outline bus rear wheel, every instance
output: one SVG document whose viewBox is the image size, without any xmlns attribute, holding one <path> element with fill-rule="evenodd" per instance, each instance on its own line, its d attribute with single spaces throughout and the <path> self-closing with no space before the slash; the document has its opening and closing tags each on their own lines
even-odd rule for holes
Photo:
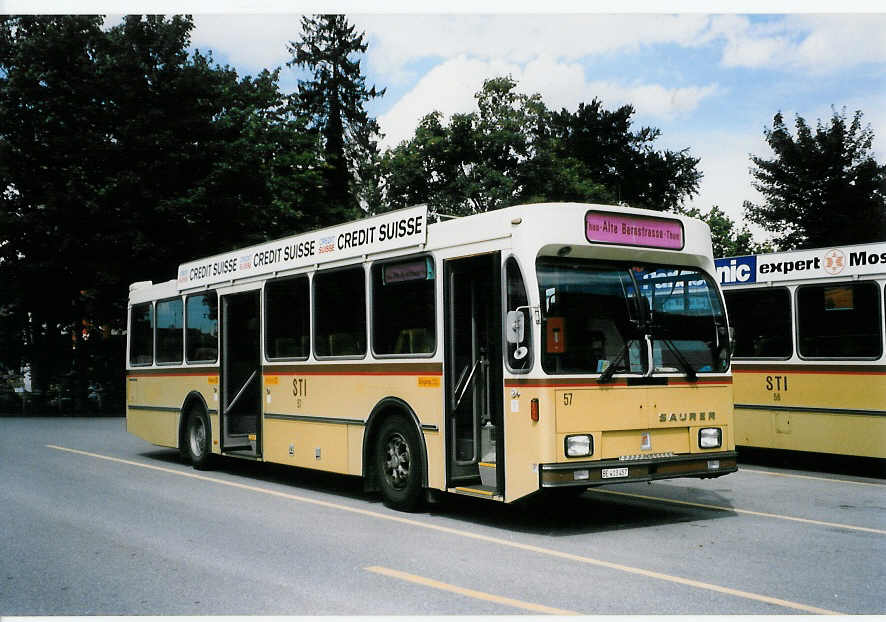
<svg viewBox="0 0 886 622">
<path fill-rule="evenodd" d="M 195 408 L 190 411 L 188 416 L 186 440 L 187 444 L 187 452 L 191 462 L 195 469 L 202 470 L 209 468 L 212 456 L 210 447 L 211 431 L 206 414 L 200 408 Z"/>
<path fill-rule="evenodd" d="M 376 451 L 376 469 L 384 502 L 389 507 L 403 511 L 413 511 L 418 508 L 422 498 L 422 472 L 420 442 L 414 426 L 403 416 L 398 414 L 389 417 L 383 422 L 377 438 Z"/>
</svg>

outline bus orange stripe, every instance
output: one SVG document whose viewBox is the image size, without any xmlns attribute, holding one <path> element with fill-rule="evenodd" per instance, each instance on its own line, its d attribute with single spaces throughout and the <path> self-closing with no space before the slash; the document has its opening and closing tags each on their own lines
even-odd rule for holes
<svg viewBox="0 0 886 622">
<path fill-rule="evenodd" d="M 505 386 L 509 388 L 529 387 L 536 388 L 571 388 L 575 387 L 590 388 L 598 388 L 625 387 L 629 385 L 624 381 L 620 381 L 603 384 L 599 384 L 595 381 L 587 381 L 583 382 L 575 381 L 560 381 L 540 380 L 534 381 L 530 379 L 523 380 L 505 380 Z M 732 378 L 727 379 L 705 380 L 700 380 L 696 382 L 692 382 L 680 380 L 676 381 L 669 381 L 667 385 L 637 385 L 637 387 L 653 388 L 657 387 L 678 386 L 715 385 L 727 386 L 732 384 Z"/>
<path fill-rule="evenodd" d="M 777 368 L 773 369 L 767 368 L 746 368 L 744 369 L 734 369 L 732 373 L 737 374 L 770 373 L 810 374 L 827 375 L 854 375 L 865 376 L 870 375 L 875 376 L 882 375 L 886 375 L 886 371 L 877 371 L 873 370 L 869 371 L 843 371 L 833 370 L 809 369 Z"/>
<path fill-rule="evenodd" d="M 154 373 L 146 372 L 132 373 L 128 373 L 127 377 L 131 378 L 136 377 L 142 378 L 151 377 L 187 377 L 210 376 L 219 377 L 219 371 L 209 372 L 168 372 L 158 371 Z"/>
<path fill-rule="evenodd" d="M 278 372 L 266 369 L 263 375 L 294 376 L 317 375 L 332 376 L 442 376 L 442 371 L 399 371 L 381 372 L 355 371 L 349 372 L 345 371 L 337 372 L 311 371 L 291 372 L 293 371 L 282 371 Z M 208 376 L 219 376 L 219 372 L 170 372 L 159 371 L 153 372 L 128 373 L 126 377 L 185 377 Z"/>
<path fill-rule="evenodd" d="M 351 372 L 344 371 L 340 372 L 306 371 L 295 372 L 289 371 L 276 372 L 267 368 L 264 372 L 264 376 L 365 376 L 442 376 L 442 371 L 402 371 L 380 372 L 355 371 Z"/>
</svg>

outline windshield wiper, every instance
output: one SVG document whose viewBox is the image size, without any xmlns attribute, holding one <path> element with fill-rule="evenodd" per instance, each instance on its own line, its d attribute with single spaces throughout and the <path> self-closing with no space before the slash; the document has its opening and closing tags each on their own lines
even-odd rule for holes
<svg viewBox="0 0 886 622">
<path fill-rule="evenodd" d="M 600 384 L 605 384 L 611 382 L 613 376 L 624 357 L 630 349 L 631 342 L 629 339 L 625 344 L 618 356 L 601 374 L 597 381 Z"/>
<path fill-rule="evenodd" d="M 645 331 L 645 323 L 641 321 L 630 320 L 630 326 L 629 337 L 624 343 L 624 345 L 616 359 L 603 371 L 597 381 L 599 385 L 611 382 L 613 376 L 619 368 L 619 364 L 623 361 L 625 356 L 629 351 L 633 341 L 636 341 Z M 628 370 L 622 369 L 622 371 L 630 371 L 630 365 Z"/>
<path fill-rule="evenodd" d="M 695 382 L 697 379 L 697 375 L 696 371 L 678 348 L 667 338 L 660 337 L 659 340 L 665 344 L 668 349 L 672 352 L 677 361 L 686 373 L 687 379 L 691 382 Z"/>
</svg>

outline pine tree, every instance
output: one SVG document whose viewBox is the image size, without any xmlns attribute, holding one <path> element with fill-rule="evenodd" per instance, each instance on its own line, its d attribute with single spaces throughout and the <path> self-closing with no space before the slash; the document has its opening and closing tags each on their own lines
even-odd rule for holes
<svg viewBox="0 0 886 622">
<path fill-rule="evenodd" d="M 356 217 L 361 211 L 361 198 L 375 193 L 370 172 L 374 167 L 365 165 L 377 159 L 379 127 L 375 119 L 369 117 L 365 109 L 366 102 L 384 94 L 385 89 L 367 88 L 358 56 L 366 52 L 365 33 L 357 34 L 344 15 L 315 15 L 302 17 L 302 39 L 297 42 L 289 42 L 288 51 L 293 55 L 287 66 L 308 70 L 313 76 L 307 80 L 300 80 L 295 104 L 298 110 L 308 116 L 322 146 L 325 157 L 325 192 L 329 202 L 328 225 Z"/>
</svg>

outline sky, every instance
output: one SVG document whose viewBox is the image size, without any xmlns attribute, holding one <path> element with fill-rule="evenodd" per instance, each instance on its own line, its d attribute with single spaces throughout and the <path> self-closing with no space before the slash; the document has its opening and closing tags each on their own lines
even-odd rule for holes
<svg viewBox="0 0 886 622">
<path fill-rule="evenodd" d="M 875 133 L 874 154 L 879 163 L 886 163 L 886 4 L 853 0 L 832 6 L 778 1 L 743 7 L 721 6 L 709 14 L 710 3 L 681 2 L 662 14 L 659 4 L 614 4 L 552 0 L 543 5 L 459 0 L 438 4 L 390 0 L 385 4 L 352 2 L 304 7 L 303 12 L 345 12 L 369 45 L 361 63 L 368 84 L 387 89 L 385 95 L 366 106 L 385 134 L 381 147 L 389 147 L 411 137 L 418 119 L 435 109 L 447 115 L 476 110 L 474 95 L 486 79 L 510 74 L 521 93 L 540 93 L 548 108 L 575 110 L 579 103 L 599 98 L 608 110 L 630 103 L 635 107 L 634 125 L 660 128 L 659 149 L 685 149 L 700 159 L 699 170 L 704 174 L 698 195 L 687 203 L 705 211 L 716 204 L 736 221 L 743 221 L 742 201 L 760 201 L 752 185 L 750 154 L 772 157 L 763 135 L 778 111 L 792 128 L 797 114 L 814 127 L 818 119 L 827 124 L 834 109 L 851 115 L 859 108 Z M 216 62 L 233 66 L 240 75 L 253 75 L 265 68 L 282 67 L 279 86 L 288 93 L 297 89 L 298 73 L 286 67 L 288 42 L 300 37 L 300 15 L 295 5 L 269 0 L 222 4 L 201 0 L 192 5 L 164 5 L 161 0 L 154 4 L 85 7 L 107 13 L 138 12 L 191 12 L 195 19 L 192 48 L 212 52 Z M 70 12 L 66 2 L 52 2 L 50 12 Z M 10 0 L 4 12 L 15 12 Z"/>
</svg>

